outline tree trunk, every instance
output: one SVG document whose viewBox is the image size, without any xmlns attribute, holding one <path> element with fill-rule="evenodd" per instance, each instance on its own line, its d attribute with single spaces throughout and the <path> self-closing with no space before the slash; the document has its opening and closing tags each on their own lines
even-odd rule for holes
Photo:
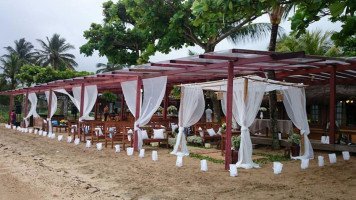
<svg viewBox="0 0 356 200">
<path fill-rule="evenodd" d="M 277 121 L 277 114 L 278 116 L 277 109 L 277 98 L 276 91 L 272 91 L 270 92 L 269 93 L 269 99 L 270 119 L 270 131 L 272 135 L 272 150 L 276 150 L 280 149 L 280 145 L 278 136 Z M 271 39 L 270 37 L 269 51 L 275 51 L 277 36 L 279 25 L 272 22 Z M 273 71 L 269 71 L 268 74 L 268 78 L 271 79 L 275 79 L 275 72 Z"/>
<path fill-rule="evenodd" d="M 271 51 L 275 51 L 276 45 L 277 36 L 278 32 L 279 25 L 277 24 L 272 24 L 271 34 L 269 46 L 268 50 Z"/>
<path fill-rule="evenodd" d="M 217 98 L 217 96 L 214 92 L 210 91 L 207 92 L 207 93 L 211 99 L 212 103 L 213 112 L 214 118 L 214 122 L 218 122 L 221 121 L 221 106 L 220 102 Z M 205 53 L 212 52 L 214 51 L 215 47 L 215 45 L 209 44 L 207 44 L 204 50 L 205 50 Z"/>
</svg>

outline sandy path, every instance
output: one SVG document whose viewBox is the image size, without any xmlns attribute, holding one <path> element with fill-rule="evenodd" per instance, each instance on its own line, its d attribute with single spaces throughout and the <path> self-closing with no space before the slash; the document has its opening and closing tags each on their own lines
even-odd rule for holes
<svg viewBox="0 0 356 200">
<path fill-rule="evenodd" d="M 179 168 L 175 167 L 175 157 L 168 154 L 168 149 L 158 149 L 159 161 L 154 163 L 151 159 L 151 149 L 147 149 L 146 158 L 140 159 L 136 153 L 130 158 L 124 152 L 116 153 L 110 148 L 99 151 L 93 148 L 88 149 L 82 144 L 75 146 L 64 141 L 51 140 L 46 137 L 6 130 L 0 126 L 0 181 L 0 199 L 127 199 L 264 199 L 353 199 L 356 195 L 356 158 L 352 157 L 350 162 L 343 161 L 341 156 L 338 156 L 338 163 L 333 165 L 326 163 L 326 167 L 318 168 L 316 159 L 310 162 L 310 168 L 306 170 L 300 170 L 300 161 L 293 161 L 285 162 L 282 175 L 274 175 L 272 169 L 272 163 L 263 164 L 261 169 L 244 170 L 239 168 L 239 177 L 235 178 L 229 177 L 229 173 L 223 169 L 223 165 L 208 162 L 209 172 L 200 172 L 200 161 L 192 158 L 184 158 L 183 167 Z M 5 185 L 3 180 L 10 183 Z"/>
</svg>

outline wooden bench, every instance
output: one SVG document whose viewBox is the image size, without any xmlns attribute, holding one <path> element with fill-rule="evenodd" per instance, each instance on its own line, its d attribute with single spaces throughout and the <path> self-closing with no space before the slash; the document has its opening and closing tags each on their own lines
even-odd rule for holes
<svg viewBox="0 0 356 200">
<path fill-rule="evenodd" d="M 158 142 L 158 146 L 160 146 L 161 142 L 165 142 L 166 143 L 166 147 L 169 148 L 169 144 L 168 139 L 169 141 L 169 136 L 171 133 L 171 131 L 164 131 L 165 135 L 165 138 L 161 139 L 153 139 L 153 128 L 149 127 L 145 127 L 140 129 L 145 130 L 146 130 L 148 135 L 149 139 L 145 139 L 143 140 L 143 144 L 150 144 L 154 142 Z M 133 145 L 133 140 L 134 134 L 132 134 L 131 142 L 126 139 L 128 135 L 128 130 L 130 129 L 134 130 L 133 127 L 126 127 L 125 129 L 124 136 L 125 140 L 123 142 L 123 147 L 125 151 L 125 147 L 127 143 L 128 144 L 131 146 Z"/>
<path fill-rule="evenodd" d="M 44 124 L 43 118 L 39 117 L 35 117 L 34 119 L 33 117 L 33 128 L 36 129 L 41 130 L 45 130 L 45 126 L 44 128 L 45 122 Z"/>
<path fill-rule="evenodd" d="M 128 138 L 127 129 L 132 127 L 132 123 L 123 121 L 123 122 L 112 121 L 110 122 L 105 122 L 104 127 L 105 145 L 106 148 L 107 146 L 107 142 L 110 141 L 111 143 L 111 148 L 113 149 L 115 140 L 116 141 L 119 141 L 123 143 L 126 141 L 128 142 Z"/>
<path fill-rule="evenodd" d="M 221 135 L 217 135 L 211 136 L 208 134 L 207 129 L 211 129 L 212 128 L 215 132 L 216 133 L 218 132 L 220 127 L 221 127 L 221 124 L 216 122 L 199 122 L 194 125 L 194 131 L 195 135 L 197 135 L 201 136 L 200 132 L 203 132 L 203 137 L 202 135 L 203 141 L 203 145 L 205 145 L 206 141 L 220 141 L 221 139 Z M 199 126 L 201 129 L 203 130 L 199 130 Z"/>
</svg>

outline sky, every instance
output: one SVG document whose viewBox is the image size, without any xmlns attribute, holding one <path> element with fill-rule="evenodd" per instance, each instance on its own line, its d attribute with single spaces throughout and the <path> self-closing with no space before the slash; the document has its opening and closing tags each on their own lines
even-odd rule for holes
<svg viewBox="0 0 356 200">
<path fill-rule="evenodd" d="M 102 23 L 103 16 L 102 13 L 102 3 L 108 0 L 0 0 L 0 55 L 6 54 L 6 50 L 1 47 L 14 46 L 14 41 L 23 38 L 30 42 L 38 49 L 40 48 L 39 44 L 36 39 L 46 40 L 46 37 L 50 37 L 55 33 L 59 34 L 67 40 L 67 42 L 75 46 L 74 50 L 68 51 L 76 56 L 76 61 L 78 64 L 77 70 L 95 72 L 97 63 L 107 63 L 106 57 L 99 57 L 98 52 L 94 52 L 93 56 L 87 57 L 79 53 L 79 47 L 87 42 L 83 35 L 84 31 L 89 29 L 91 23 Z M 261 38 L 261 40 L 247 43 L 231 44 L 229 41 L 225 40 L 218 44 L 215 50 L 224 50 L 233 48 L 262 50 L 266 50 L 269 42 L 269 38 Z M 188 49 L 198 53 L 204 53 L 200 47 L 188 47 L 177 51 L 173 51 L 169 54 L 165 54 L 157 53 L 149 59 L 154 62 L 188 56 Z M 311 25 L 309 30 L 320 29 L 324 31 L 338 31 L 342 28 L 340 23 L 330 23 L 327 18 L 323 18 L 322 20 Z M 286 33 L 290 33 L 290 22 L 286 21 L 280 24 L 284 29 Z M 262 16 L 254 22 L 269 22 L 268 16 Z"/>
</svg>

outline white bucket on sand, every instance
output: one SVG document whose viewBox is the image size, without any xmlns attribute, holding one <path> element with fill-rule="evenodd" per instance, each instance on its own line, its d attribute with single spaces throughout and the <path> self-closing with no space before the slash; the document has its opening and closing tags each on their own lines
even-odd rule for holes
<svg viewBox="0 0 356 200">
<path fill-rule="evenodd" d="M 102 143 L 97 143 L 96 146 L 97 146 L 97 150 L 100 151 L 102 150 Z"/>
<path fill-rule="evenodd" d="M 47 138 L 51 138 L 52 133 L 50 131 L 47 136 L 49 137 Z"/>
<path fill-rule="evenodd" d="M 38 134 L 38 129 L 35 129 L 34 132 L 34 134 Z"/>
<path fill-rule="evenodd" d="M 45 137 L 47 136 L 47 132 L 45 131 L 43 131 L 42 136 Z"/>
<path fill-rule="evenodd" d="M 39 130 L 38 135 L 41 136 L 42 136 L 43 132 L 42 130 Z"/>
<path fill-rule="evenodd" d="M 325 166 L 324 165 L 324 156 L 318 156 L 318 163 L 319 167 Z"/>
<path fill-rule="evenodd" d="M 201 160 L 201 171 L 205 171 L 203 172 L 208 171 L 207 160 Z"/>
<path fill-rule="evenodd" d="M 331 164 L 335 164 L 337 161 L 336 155 L 334 152 L 333 154 L 329 154 L 329 160 Z"/>
<path fill-rule="evenodd" d="M 144 158 L 145 154 L 145 149 L 140 149 L 139 158 Z"/>
<path fill-rule="evenodd" d="M 16 130 L 16 126 L 13 126 L 13 130 Z"/>
<path fill-rule="evenodd" d="M 59 135 L 58 137 L 58 141 L 61 141 L 63 139 L 63 135 Z"/>
<path fill-rule="evenodd" d="M 115 145 L 115 152 L 118 153 L 120 152 L 120 145 Z"/>
<path fill-rule="evenodd" d="M 348 151 L 344 151 L 342 152 L 343 156 L 344 161 L 345 160 L 349 160 L 350 159 L 350 155 Z"/>
<path fill-rule="evenodd" d="M 233 177 L 237 177 L 238 175 L 237 167 L 236 164 L 231 164 L 229 165 L 230 171 L 229 169 L 230 173 L 230 176 Z"/>
<path fill-rule="evenodd" d="M 309 159 L 301 159 L 301 169 L 307 169 L 309 165 Z"/>
<path fill-rule="evenodd" d="M 90 148 L 91 146 L 91 140 L 87 140 L 86 143 L 86 148 Z"/>
<path fill-rule="evenodd" d="M 28 133 L 29 129 L 27 128 L 25 128 L 25 133 Z"/>
<path fill-rule="evenodd" d="M 30 129 L 28 130 L 31 135 L 33 133 L 33 129 Z"/>
<path fill-rule="evenodd" d="M 152 151 L 152 160 L 154 161 L 158 161 L 158 155 L 157 151 Z"/>
<path fill-rule="evenodd" d="M 274 174 L 281 174 L 283 166 L 283 164 L 279 162 L 273 162 L 273 166 Z"/>
<path fill-rule="evenodd" d="M 73 139 L 72 136 L 68 136 L 67 138 L 67 142 L 70 143 L 71 143 Z"/>
<path fill-rule="evenodd" d="M 129 146 L 126 150 L 128 156 L 132 156 L 133 154 L 134 148 L 130 147 Z"/>
<path fill-rule="evenodd" d="M 51 139 L 55 139 L 56 138 L 56 134 L 54 133 L 51 134 Z"/>
<path fill-rule="evenodd" d="M 176 166 L 178 167 L 182 167 L 183 165 L 183 156 L 181 155 L 177 155 Z"/>
<path fill-rule="evenodd" d="M 79 145 L 80 141 L 79 137 L 78 139 L 77 137 L 74 142 L 74 145 Z"/>
</svg>

